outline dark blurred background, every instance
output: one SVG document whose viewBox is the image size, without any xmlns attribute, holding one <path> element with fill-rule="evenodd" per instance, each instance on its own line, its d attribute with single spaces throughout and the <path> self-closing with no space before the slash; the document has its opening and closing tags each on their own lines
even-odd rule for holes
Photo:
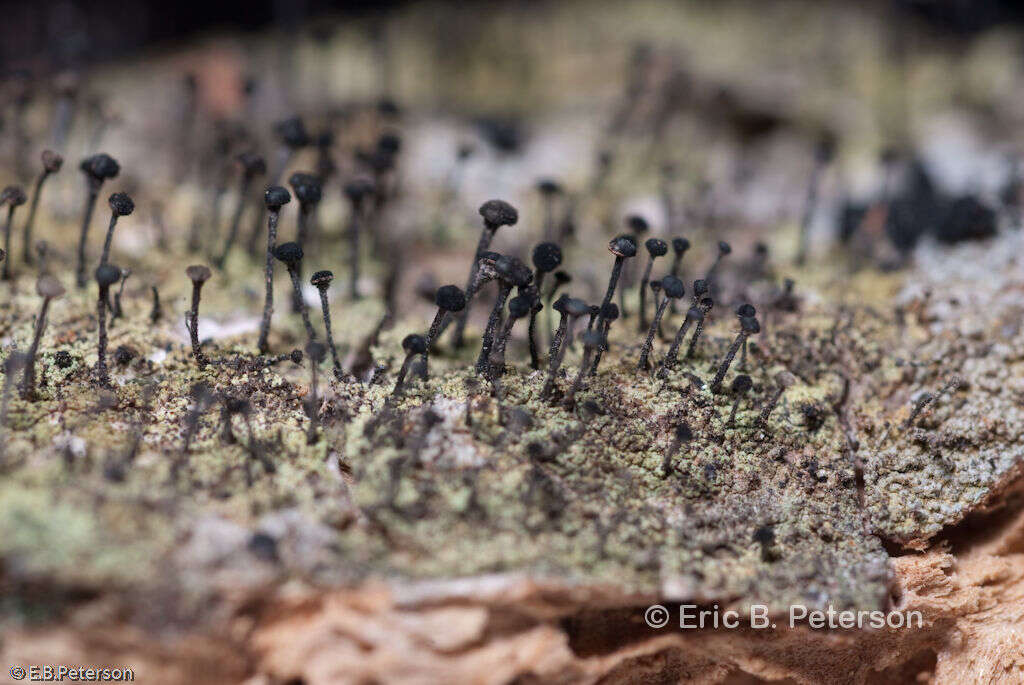
<svg viewBox="0 0 1024 685">
<path fill-rule="evenodd" d="M 0 2 L 0 69 L 45 68 L 61 69 L 84 66 L 213 31 L 256 31 L 269 28 L 293 30 L 307 22 L 326 16 L 370 16 L 383 14 L 399 6 L 419 4 L 394 0 L 355 0 L 344 2 L 329 2 L 325 0 L 220 0 L 216 2 L 149 2 L 106 0 L 75 2 L 67 0 Z M 970 34 L 998 24 L 1024 22 L 1024 4 L 1007 0 L 877 0 L 850 4 L 876 7 L 878 11 L 892 11 L 923 19 L 938 29 L 953 34 Z M 497 3 L 464 1 L 452 4 L 477 12 Z M 529 6 L 531 0 L 517 0 L 509 4 Z M 702 4 L 719 4 L 705 0 Z"/>
</svg>

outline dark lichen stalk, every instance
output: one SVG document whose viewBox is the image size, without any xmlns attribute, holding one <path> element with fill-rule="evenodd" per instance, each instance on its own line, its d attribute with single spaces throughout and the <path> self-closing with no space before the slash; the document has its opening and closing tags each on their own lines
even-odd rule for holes
<svg viewBox="0 0 1024 685">
<path fill-rule="evenodd" d="M 726 423 L 726 427 L 732 427 L 735 423 L 735 419 L 741 399 L 752 388 L 752 381 L 749 375 L 743 374 L 739 374 L 734 379 L 730 387 L 731 392 L 734 398 L 729 417 Z"/>
<path fill-rule="evenodd" d="M 151 286 L 152 300 L 152 307 L 149 316 L 150 322 L 154 324 L 160 321 L 163 315 L 163 311 L 157 287 L 155 285 Z"/>
<path fill-rule="evenodd" d="M 237 198 L 228 233 L 222 253 L 214 261 L 215 266 L 222 268 L 237 238 L 241 219 L 248 201 L 252 184 L 256 178 L 266 173 L 266 164 L 263 158 L 252 153 L 242 153 L 237 158 L 237 162 L 242 168 L 242 174 Z"/>
<path fill-rule="evenodd" d="M 16 208 L 27 201 L 24 191 L 19 186 L 7 186 L 0 194 L 0 206 L 7 205 L 8 209 L 4 232 L 4 253 L 10 257 L 11 253 L 10 243 L 13 218 Z M 6 280 L 10 280 L 10 266 L 11 258 L 3 260 L 1 279 Z"/>
<path fill-rule="evenodd" d="M 713 306 L 713 302 L 711 298 L 703 297 L 700 302 L 699 307 L 704 314 L 697 320 L 693 335 L 687 350 L 686 356 L 687 360 L 693 357 L 700 339 L 705 319 L 707 314 Z"/>
<path fill-rule="evenodd" d="M 564 326 L 560 324 L 560 328 L 565 332 L 557 349 L 553 349 L 549 361 L 548 371 L 541 394 L 542 397 L 548 397 L 553 392 L 556 375 L 573 340 L 574 326 L 579 319 L 589 313 L 589 306 L 581 300 L 574 298 L 567 298 L 563 301 L 562 311 Z"/>
<path fill-rule="evenodd" d="M 593 363 L 589 372 L 590 376 L 596 375 L 598 369 L 604 352 L 609 348 L 609 343 L 608 336 L 611 324 L 618 318 L 619 314 L 617 305 L 613 303 L 609 303 L 603 310 L 595 326 L 601 334 L 601 342 L 596 352 Z"/>
<path fill-rule="evenodd" d="M 404 360 L 398 374 L 395 385 L 392 392 L 392 396 L 396 396 L 400 395 L 403 389 L 405 380 L 408 374 L 414 360 L 417 356 L 426 355 L 429 348 L 425 337 L 418 334 L 410 334 L 405 337 L 402 342 L 402 346 L 406 353 Z"/>
<path fill-rule="evenodd" d="M 655 238 L 650 238 L 644 243 L 649 255 L 642 278 L 638 295 L 639 299 L 639 310 L 638 331 L 642 333 L 647 327 L 648 323 L 646 313 L 646 292 L 650 282 L 650 278 L 654 262 L 656 258 L 663 256 L 667 253 L 668 246 L 665 241 Z"/>
<path fill-rule="evenodd" d="M 117 282 L 120 277 L 121 272 L 120 268 L 110 263 L 106 263 L 98 267 L 95 272 L 95 279 L 98 285 L 97 317 L 99 329 L 98 338 L 98 357 L 95 369 L 97 382 L 100 386 L 109 387 L 110 383 L 106 357 L 108 341 L 107 330 L 107 305 L 110 286 Z"/>
<path fill-rule="evenodd" d="M 131 269 L 126 268 L 122 269 L 120 283 L 117 292 L 114 294 L 113 303 L 112 319 L 116 319 L 123 316 L 122 303 L 122 299 L 127 280 L 130 276 L 132 272 Z"/>
<path fill-rule="evenodd" d="M 268 180 L 271 186 L 277 186 L 296 152 L 308 146 L 312 141 L 301 118 L 297 117 L 291 117 L 274 124 L 273 131 L 279 142 L 277 163 L 272 167 Z M 257 252 L 264 214 L 264 208 L 260 207 L 257 213 L 253 228 L 248 241 L 248 252 L 254 256 Z"/>
<path fill-rule="evenodd" d="M 560 184 L 556 181 L 552 179 L 542 179 L 537 184 L 537 190 L 540 195 L 544 213 L 543 230 L 543 234 L 546 241 L 550 241 L 554 239 L 556 226 L 555 213 L 555 206 L 557 198 L 562 194 L 562 189 Z"/>
<path fill-rule="evenodd" d="M 759 330 L 759 325 L 755 316 L 756 312 L 754 307 L 749 304 L 742 304 L 736 312 L 740 319 L 741 328 L 714 377 L 711 382 L 710 387 L 711 392 L 715 393 L 719 392 L 726 373 L 740 347 L 749 335 L 756 334 Z"/>
<path fill-rule="evenodd" d="M 732 249 L 728 243 L 723 241 L 719 241 L 718 246 L 718 253 L 714 261 L 703 279 L 710 288 L 714 282 L 714 277 L 723 259 L 731 253 Z"/>
<path fill-rule="evenodd" d="M 101 153 L 84 159 L 80 165 L 81 171 L 85 174 L 87 183 L 87 199 L 80 232 L 77 256 L 76 277 L 76 284 L 79 289 L 84 288 L 86 284 L 86 249 L 89 226 L 99 192 L 104 181 L 117 177 L 120 171 L 118 163 L 108 155 Z"/>
<path fill-rule="evenodd" d="M 361 297 L 358 285 L 360 271 L 361 233 L 370 202 L 375 193 L 375 186 L 372 180 L 363 178 L 358 178 L 351 181 L 344 186 L 344 192 L 350 204 L 350 212 L 347 233 L 349 241 L 349 294 L 351 299 L 355 300 Z"/>
<path fill-rule="evenodd" d="M 549 347 L 548 360 L 549 365 L 556 356 L 561 346 L 567 330 L 569 316 L 568 313 L 568 303 L 571 298 L 568 294 L 563 294 L 552 304 L 551 309 L 560 314 L 559 325 L 552 334 Z"/>
<path fill-rule="evenodd" d="M 643 235 L 647 233 L 650 229 L 648 222 L 644 217 L 637 215 L 629 215 L 625 221 L 627 227 L 634 242 L 634 244 L 638 246 Z M 626 306 L 625 298 L 627 286 L 632 285 L 633 281 L 631 274 L 627 273 L 624 264 L 623 269 L 623 285 L 619 292 L 619 300 L 620 316 L 625 320 L 629 315 Z"/>
<path fill-rule="evenodd" d="M 524 287 L 532 281 L 533 275 L 530 269 L 519 259 L 512 257 L 502 256 L 495 263 L 495 271 L 500 282 L 499 291 L 487 323 L 481 343 L 481 350 L 476 363 L 476 371 L 481 374 L 486 374 L 490 364 L 490 356 L 499 321 L 505 305 L 513 287 Z"/>
<path fill-rule="evenodd" d="M 126 193 L 114 193 L 109 197 L 108 202 L 111 209 L 111 218 L 108 227 L 101 256 L 100 264 L 106 264 L 109 260 L 109 255 L 115 228 L 119 217 L 128 216 L 134 211 L 134 202 Z"/>
<path fill-rule="evenodd" d="M 504 371 L 506 347 L 515 322 L 524 317 L 532 311 L 536 298 L 535 294 L 519 294 L 509 301 L 508 315 L 498 335 L 489 359 L 489 376 L 492 380 L 501 375 Z"/>
<path fill-rule="evenodd" d="M 264 203 L 269 213 L 268 218 L 267 248 L 265 266 L 265 300 L 257 348 L 261 354 L 267 353 L 269 349 L 268 340 L 273 309 L 273 270 L 274 250 L 276 246 L 277 230 L 281 207 L 291 201 L 291 196 L 285 188 L 278 186 L 270 186 L 264 194 Z"/>
<path fill-rule="evenodd" d="M 780 372 L 776 377 L 776 387 L 765 403 L 756 421 L 755 425 L 759 427 L 766 427 L 771 414 L 787 388 L 791 387 L 795 382 L 795 377 L 791 374 L 787 372 Z"/>
<path fill-rule="evenodd" d="M 290 176 L 289 181 L 299 205 L 296 241 L 303 249 L 308 250 L 314 227 L 316 210 L 322 198 L 322 188 L 319 178 L 313 174 L 298 172 Z M 292 310 L 296 312 L 305 307 L 301 297 L 297 295 L 292 301 Z M 296 267 L 300 282 L 302 278 L 301 263 Z"/>
<path fill-rule="evenodd" d="M 583 345 L 584 351 L 577 374 L 564 401 L 564 406 L 568 409 L 572 409 L 575 405 L 575 397 L 582 386 L 583 379 L 589 370 L 592 358 L 596 350 L 600 348 L 603 343 L 603 337 L 600 332 L 593 330 L 588 330 L 581 337 Z"/>
<path fill-rule="evenodd" d="M 311 445 L 316 443 L 318 438 L 320 401 L 319 394 L 319 367 L 325 356 L 325 349 L 323 344 L 310 340 L 307 345 L 306 351 L 310 362 L 310 390 L 307 402 L 307 414 L 309 421 L 307 425 L 307 444 Z"/>
<path fill-rule="evenodd" d="M 518 220 L 518 211 L 510 204 L 501 200 L 489 200 L 481 205 L 478 211 L 484 220 L 484 224 L 467 280 L 466 292 L 467 296 L 467 306 L 457 320 L 455 330 L 453 334 L 453 343 L 456 348 L 462 347 L 464 343 L 465 329 L 475 291 L 474 286 L 481 261 L 488 249 L 497 230 L 503 226 L 511 226 L 516 224 Z"/>
<path fill-rule="evenodd" d="M 41 156 L 43 168 L 35 183 L 26 221 L 23 228 L 23 238 L 22 253 L 24 264 L 32 264 L 32 243 L 31 238 L 42 189 L 47 179 L 61 169 L 64 159 L 58 154 L 50 150 L 44 150 Z"/>
<path fill-rule="evenodd" d="M 193 284 L 192 292 L 191 307 L 186 316 L 186 326 L 189 331 L 193 357 L 200 368 L 205 367 L 209 362 L 201 348 L 198 333 L 198 315 L 202 285 L 211 277 L 211 270 L 204 265 L 192 265 L 186 268 L 186 274 Z"/>
<path fill-rule="evenodd" d="M 344 376 L 333 335 L 327 291 L 334 277 L 332 272 L 328 270 L 316 271 L 311 277 L 310 282 L 318 290 L 320 299 L 327 343 L 332 358 L 333 372 L 337 380 L 341 381 Z"/>
<path fill-rule="evenodd" d="M 539 296 L 546 274 L 554 271 L 562 262 L 562 252 L 559 246 L 552 242 L 544 242 L 536 245 L 531 256 L 535 268 L 535 272 L 533 285 L 537 292 L 538 296 L 530 313 L 528 333 L 531 368 L 539 369 L 539 356 L 536 335 L 536 318 L 543 306 Z"/>
<path fill-rule="evenodd" d="M 685 287 L 680 279 L 669 275 L 660 281 L 659 285 L 655 289 L 655 283 L 650 284 L 656 294 L 659 290 L 664 290 L 664 296 L 658 305 L 654 318 L 650 325 L 646 338 L 643 345 L 637 367 L 638 370 L 647 370 L 650 365 L 649 358 L 653 345 L 653 339 L 670 300 L 676 300 L 685 296 Z"/>
<path fill-rule="evenodd" d="M 302 296 L 299 275 L 299 271 L 303 257 L 303 250 L 297 242 L 286 242 L 274 248 L 274 257 L 286 265 L 293 288 L 293 296 L 301 300 Z M 316 338 L 307 309 L 303 306 L 299 309 L 307 335 L 308 343 L 312 343 Z"/>
<path fill-rule="evenodd" d="M 21 393 L 23 399 L 30 401 L 35 398 L 35 361 L 41 338 L 46 327 L 48 309 L 52 300 L 60 297 L 65 293 L 65 289 L 57 279 L 48 275 L 43 275 L 37 280 L 36 287 L 37 294 L 43 298 L 36 322 L 33 339 L 26 357 L 26 365 L 22 382 Z"/>
<path fill-rule="evenodd" d="M 667 377 L 669 370 L 675 366 L 678 361 L 678 352 L 682 342 L 686 335 L 691 325 L 703 319 L 704 311 L 700 308 L 696 306 L 692 306 L 688 311 L 684 320 L 680 325 L 666 354 L 663 359 L 656 377 L 663 378 Z"/>
<path fill-rule="evenodd" d="M 686 238 L 680 237 L 672 238 L 671 244 L 674 254 L 669 274 L 683 280 L 680 275 L 682 261 L 686 253 L 690 247 L 690 242 Z M 674 315 L 678 309 L 678 302 L 673 301 L 670 306 L 670 310 Z"/>
<path fill-rule="evenodd" d="M 623 262 L 627 259 L 635 256 L 637 247 L 636 239 L 629 235 L 620 235 L 609 242 L 608 249 L 615 257 L 605 296 L 601 304 L 601 312 L 597 323 L 599 327 L 603 322 L 605 313 L 614 295 L 622 270 Z M 619 308 L 619 315 L 622 316 L 622 304 Z"/>
<path fill-rule="evenodd" d="M 422 354 L 423 373 L 427 375 L 429 361 L 428 357 L 430 347 L 440 334 L 444 322 L 448 316 L 462 311 L 467 303 L 467 298 L 461 289 L 454 285 L 445 285 L 437 289 L 434 299 L 438 309 L 425 337 L 426 350 Z"/>
</svg>

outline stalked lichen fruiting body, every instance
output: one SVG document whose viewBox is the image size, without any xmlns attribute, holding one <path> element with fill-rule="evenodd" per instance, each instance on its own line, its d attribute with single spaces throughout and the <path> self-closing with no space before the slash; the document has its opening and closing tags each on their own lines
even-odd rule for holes
<svg viewBox="0 0 1024 685">
<path fill-rule="evenodd" d="M 564 359 L 566 353 L 573 340 L 575 323 L 582 317 L 588 315 L 590 308 L 587 303 L 576 298 L 566 297 L 555 304 L 556 309 L 562 314 L 562 321 L 558 329 L 563 333 L 557 341 L 557 348 L 553 345 L 549 360 L 547 376 L 541 393 L 541 397 L 547 397 L 553 392 L 556 375 Z"/>
<path fill-rule="evenodd" d="M 191 304 L 191 308 L 186 315 L 186 326 L 190 334 L 193 356 L 198 366 L 202 368 L 207 365 L 208 361 L 201 349 L 198 333 L 198 314 L 202 287 L 211 276 L 211 270 L 206 265 L 192 265 L 186 268 L 186 275 L 193 284 Z"/>
<path fill-rule="evenodd" d="M 613 303 L 609 303 L 602 308 L 594 328 L 600 332 L 601 336 L 601 342 L 595 354 L 593 363 L 589 371 L 589 375 L 596 375 L 604 351 L 607 351 L 609 345 L 608 336 L 611 324 L 618 318 L 619 314 L 617 305 Z"/>
<path fill-rule="evenodd" d="M 653 339 L 669 302 L 682 298 L 685 294 L 685 288 L 683 282 L 674 276 L 669 275 L 661 280 L 659 289 L 664 290 L 664 296 L 658 304 L 654 319 L 651 323 L 646 338 L 642 347 L 641 353 L 637 368 L 641 370 L 649 369 L 649 358 L 653 344 Z M 655 284 L 651 283 L 652 289 Z"/>
<path fill-rule="evenodd" d="M 756 421 L 756 425 L 760 427 L 766 427 L 771 414 L 787 388 L 791 387 L 796 381 L 795 377 L 789 372 L 783 371 L 775 376 L 776 387 L 765 403 Z"/>
<path fill-rule="evenodd" d="M 695 305 L 690 307 L 683 321 L 680 325 L 666 354 L 663 359 L 659 370 L 657 374 L 658 378 L 665 378 L 678 361 L 678 352 L 682 342 L 691 326 L 703 319 L 704 314 L 704 310 Z"/>
<path fill-rule="evenodd" d="M 409 334 L 402 341 L 402 347 L 406 354 L 398 374 L 396 382 L 392 392 L 393 397 L 398 395 L 403 391 L 404 383 L 414 359 L 418 356 L 426 356 L 428 348 L 426 338 L 418 334 Z"/>
<path fill-rule="evenodd" d="M 686 253 L 690 247 L 690 241 L 683 237 L 676 237 L 671 240 L 671 245 L 673 252 L 673 258 L 669 273 L 674 276 L 683 280 L 680 274 L 682 261 Z M 673 301 L 670 306 L 670 310 L 674 315 L 678 310 L 678 301 Z"/>
<path fill-rule="evenodd" d="M 274 123 L 273 130 L 279 142 L 278 154 L 276 162 L 270 169 L 268 180 L 271 186 L 277 186 L 296 152 L 311 144 L 312 141 L 301 118 L 294 116 Z M 248 242 L 248 252 L 254 255 L 258 252 L 259 238 L 262 232 L 262 226 L 264 214 L 264 205 L 257 211 L 255 220 Z"/>
<path fill-rule="evenodd" d="M 714 261 L 705 276 L 704 280 L 710 288 L 714 282 L 714 277 L 723 259 L 731 253 L 732 249 L 728 242 L 722 241 L 718 241 L 718 252 Z"/>
<path fill-rule="evenodd" d="M 730 386 L 730 390 L 734 398 L 729 417 L 726 423 L 726 427 L 731 427 L 735 424 L 735 419 L 741 399 L 752 388 L 752 380 L 749 375 L 743 374 L 739 374 L 733 380 Z"/>
<path fill-rule="evenodd" d="M 309 359 L 310 367 L 310 390 L 306 405 L 307 415 L 309 420 L 307 426 L 307 444 L 311 445 L 317 443 L 318 435 L 320 406 L 319 389 L 319 367 L 325 356 L 325 348 L 323 344 L 310 339 L 306 347 L 306 354 Z"/>
<path fill-rule="evenodd" d="M 108 262 L 110 249 L 115 228 L 119 217 L 129 216 L 134 210 L 135 206 L 133 201 L 126 193 L 121 192 L 110 195 L 108 202 L 111 209 L 111 217 L 101 256 L 100 264 L 104 264 Z"/>
<path fill-rule="evenodd" d="M 644 235 L 649 232 L 650 227 L 646 219 L 639 215 L 630 215 L 625 218 L 625 223 L 630 235 L 633 239 L 637 247 Z M 631 274 L 627 273 L 624 264 L 622 277 L 623 283 L 619 293 L 619 299 L 620 315 L 624 320 L 629 317 L 625 301 L 626 288 L 634 283 Z"/>
<path fill-rule="evenodd" d="M 727 353 L 717 372 L 711 382 L 710 389 L 713 393 L 719 392 L 726 373 L 740 347 L 746 340 L 748 336 L 759 332 L 760 327 L 756 317 L 756 310 L 751 304 L 743 304 L 736 310 L 740 321 L 740 330 Z"/>
<path fill-rule="evenodd" d="M 543 206 L 544 217 L 543 222 L 543 234 L 545 241 L 551 241 L 556 237 L 555 232 L 556 227 L 555 210 L 556 199 L 562 194 L 562 187 L 558 182 L 552 179 L 543 179 L 537 182 L 537 190 L 541 198 Z"/>
<path fill-rule="evenodd" d="M 215 259 L 214 263 L 218 268 L 222 268 L 237 238 L 241 219 L 250 195 L 252 184 L 256 178 L 266 173 L 266 164 L 264 159 L 260 156 L 250 152 L 246 152 L 237 156 L 236 161 L 242 172 L 236 202 L 224 247 L 220 256 Z"/>
<path fill-rule="evenodd" d="M 310 240 L 315 230 L 316 210 L 322 198 L 322 187 L 319 177 L 311 173 L 295 172 L 289 178 L 289 183 L 292 187 L 293 193 L 299 205 L 297 229 L 295 242 L 306 251 L 310 248 Z M 292 299 L 292 309 L 297 312 L 304 306 L 300 296 Z M 302 280 L 301 262 L 297 267 L 299 280 Z"/>
<path fill-rule="evenodd" d="M 546 274 L 555 271 L 562 262 L 562 252 L 559 246 L 552 242 L 543 242 L 534 247 L 532 258 L 535 269 L 535 275 L 533 285 L 538 290 L 538 295 L 542 292 L 541 288 Z M 539 357 L 536 338 L 536 316 L 543 307 L 540 297 L 537 297 L 530 315 L 528 334 L 532 369 L 539 369 Z"/>
<path fill-rule="evenodd" d="M 635 256 L 637 249 L 636 239 L 629 235 L 620 235 L 609 242 L 608 249 L 615 257 L 605 296 L 601 304 L 601 312 L 597 322 L 598 328 L 603 322 L 605 313 L 608 311 L 607 307 L 611 302 L 621 274 L 623 262 L 627 259 Z M 622 315 L 620 303 L 619 316 Z"/>
<path fill-rule="evenodd" d="M 575 397 L 582 385 L 584 376 L 587 374 L 594 354 L 603 344 L 603 336 L 599 331 L 593 330 L 588 330 L 580 337 L 583 344 L 584 351 L 577 374 L 564 400 L 564 406 L 568 409 L 572 409 L 575 405 Z"/>
<path fill-rule="evenodd" d="M 23 231 L 22 257 L 25 264 L 32 264 L 32 232 L 43 186 L 48 178 L 59 171 L 63 164 L 63 158 L 58 154 L 50 150 L 44 150 L 41 156 L 43 169 L 37 178 Z"/>
<path fill-rule="evenodd" d="M 493 378 L 501 375 L 504 371 L 506 347 L 513 327 L 516 321 L 526 316 L 532 311 L 536 298 L 535 293 L 518 295 L 509 301 L 508 310 L 508 315 L 497 337 L 489 358 L 489 376 Z"/>
<path fill-rule="evenodd" d="M 76 272 L 76 284 L 79 289 L 84 288 L 86 284 L 86 249 L 89 226 L 99 192 L 104 181 L 118 177 L 120 170 L 120 166 L 111 156 L 100 153 L 83 159 L 79 166 L 85 176 L 87 184 L 87 198 L 79 237 Z"/>
<path fill-rule="evenodd" d="M 690 247 L 690 241 L 682 237 L 676 237 L 672 239 L 671 244 L 674 253 L 672 263 L 669 274 L 680 278 L 680 270 L 682 261 L 686 253 Z"/>
<path fill-rule="evenodd" d="M 361 233 L 370 202 L 375 192 L 375 183 L 369 178 L 355 178 L 344 185 L 344 193 L 350 204 L 349 222 L 347 231 L 349 242 L 349 294 L 351 299 L 355 300 L 360 298 L 358 282 L 360 270 Z"/>
<path fill-rule="evenodd" d="M 267 248 L 265 259 L 265 300 L 257 348 L 264 355 L 269 349 L 268 341 L 271 319 L 273 311 L 273 272 L 274 248 L 276 247 L 277 229 L 281 207 L 290 202 L 291 196 L 285 188 L 278 186 L 271 186 L 264 193 L 264 203 L 269 214 L 268 219 Z"/>
<path fill-rule="evenodd" d="M 467 306 L 457 321 L 455 330 L 453 334 L 453 343 L 455 347 L 461 347 L 464 343 L 465 328 L 468 317 L 475 293 L 474 284 L 482 257 L 486 253 L 497 230 L 502 227 L 515 225 L 518 220 L 518 211 L 511 205 L 505 201 L 494 199 L 483 203 L 478 210 L 483 219 L 484 223 L 467 280 L 466 294 L 467 298 Z"/>
<path fill-rule="evenodd" d="M 344 376 L 333 335 L 327 291 L 334 277 L 332 272 L 328 270 L 320 270 L 311 275 L 310 282 L 318 291 L 320 300 L 327 344 L 332 358 L 333 372 L 337 380 L 341 381 Z"/>
<path fill-rule="evenodd" d="M 274 257 L 285 264 L 293 287 L 293 297 L 301 301 L 302 297 L 299 271 L 304 254 L 302 248 L 297 242 L 291 241 L 276 246 L 273 251 Z M 308 343 L 312 343 L 316 338 L 306 306 L 300 306 L 299 310 L 307 333 Z"/>
<path fill-rule="evenodd" d="M 25 193 L 19 186 L 7 186 L 0 194 L 0 206 L 7 205 L 8 209 L 4 230 L 4 251 L 8 258 L 3 261 L 2 270 L 2 280 L 10 280 L 10 260 L 11 251 L 10 247 L 11 233 L 14 213 L 16 208 L 24 204 L 27 200 Z"/>
<path fill-rule="evenodd" d="M 638 331 L 643 332 L 647 327 L 646 298 L 646 291 L 650 281 L 651 272 L 656 258 L 663 256 L 667 253 L 668 246 L 665 241 L 655 238 L 650 238 L 644 243 L 649 256 L 641 281 L 639 292 L 639 310 Z"/>
<path fill-rule="evenodd" d="M 28 351 L 21 391 L 22 398 L 26 400 L 33 400 L 35 396 L 35 361 L 41 338 L 46 327 L 48 309 L 51 301 L 64 295 L 65 290 L 62 284 L 54 277 L 50 275 L 41 275 L 37 281 L 36 286 L 37 294 L 43 298 L 39 313 L 37 318 L 32 342 Z"/>
<path fill-rule="evenodd" d="M 481 349 L 476 365 L 477 373 L 486 373 L 499 320 L 512 288 L 526 286 L 532 281 L 533 277 L 532 271 L 519 259 L 512 257 L 502 256 L 495 263 L 495 269 L 499 282 L 499 292 L 487 323 L 481 342 Z"/>
<path fill-rule="evenodd" d="M 98 356 L 95 371 L 97 383 L 104 387 L 110 387 L 110 382 L 106 357 L 108 341 L 107 334 L 107 305 L 110 286 L 117 282 L 121 275 L 121 269 L 109 262 L 98 267 L 95 271 L 95 279 L 98 285 L 97 315 L 99 331 L 98 336 Z"/>
<path fill-rule="evenodd" d="M 688 359 L 693 357 L 702 332 L 705 318 L 707 314 L 713 307 L 713 302 L 711 298 L 703 297 L 697 306 L 702 311 L 702 315 L 696 322 L 696 326 L 685 356 Z"/>
<path fill-rule="evenodd" d="M 466 295 L 461 289 L 454 285 L 446 285 L 436 289 L 434 301 L 438 308 L 433 320 L 424 339 L 427 348 L 422 354 L 422 361 L 424 368 L 424 373 L 428 372 L 428 359 L 429 349 L 440 333 L 443 324 L 446 318 L 463 310 L 467 303 Z"/>
</svg>

